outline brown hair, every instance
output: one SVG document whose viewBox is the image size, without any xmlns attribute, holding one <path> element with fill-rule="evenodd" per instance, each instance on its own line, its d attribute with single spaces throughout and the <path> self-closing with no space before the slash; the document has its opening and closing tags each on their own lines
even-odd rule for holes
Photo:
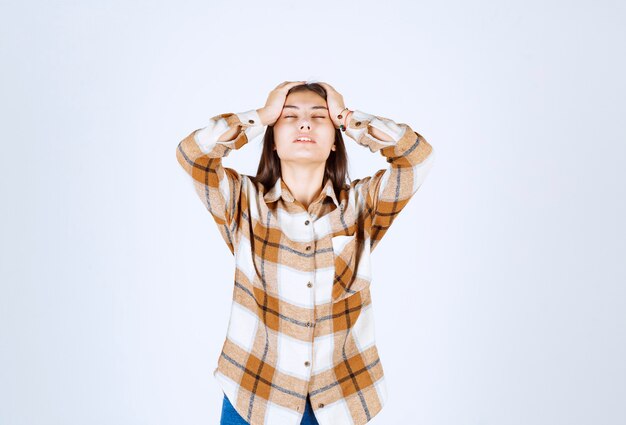
<svg viewBox="0 0 626 425">
<path fill-rule="evenodd" d="M 281 174 L 281 170 L 280 159 L 277 153 L 273 148 L 274 144 L 274 136 L 273 125 L 268 125 L 263 138 L 263 147 L 259 164 L 257 170 L 257 174 L 251 179 L 256 183 L 261 182 L 267 191 L 272 188 Z M 346 187 L 346 179 L 349 178 L 348 173 L 348 159 L 342 135 L 340 129 L 335 129 L 335 151 L 331 150 L 326 163 L 323 179 L 323 185 L 326 183 L 327 179 L 331 179 L 336 196 L 338 199 L 342 188 Z M 305 91 L 310 91 L 319 95 L 326 101 L 327 95 L 325 88 L 317 83 L 306 83 L 292 87 L 286 95 L 296 92 Z"/>
</svg>

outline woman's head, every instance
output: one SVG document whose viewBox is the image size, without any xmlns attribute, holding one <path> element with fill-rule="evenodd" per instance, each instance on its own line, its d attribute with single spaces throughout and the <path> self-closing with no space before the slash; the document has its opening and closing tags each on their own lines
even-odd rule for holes
<svg viewBox="0 0 626 425">
<path fill-rule="evenodd" d="M 300 165 L 307 166 L 319 164 L 324 166 L 324 184 L 327 178 L 331 179 L 337 195 L 346 182 L 347 172 L 347 156 L 342 136 L 340 130 L 336 129 L 330 117 L 326 102 L 326 91 L 322 86 L 316 83 L 309 83 L 292 87 L 287 94 L 283 108 L 279 117 L 273 125 L 268 126 L 264 137 L 262 154 L 255 179 L 263 184 L 266 189 L 273 186 L 281 173 L 281 162 L 296 166 Z M 295 142 L 300 137 L 308 137 L 312 142 Z"/>
</svg>

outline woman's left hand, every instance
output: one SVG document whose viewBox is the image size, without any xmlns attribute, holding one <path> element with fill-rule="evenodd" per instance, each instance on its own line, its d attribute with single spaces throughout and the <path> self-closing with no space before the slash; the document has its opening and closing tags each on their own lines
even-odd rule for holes
<svg viewBox="0 0 626 425">
<path fill-rule="evenodd" d="M 323 86 L 327 93 L 327 99 L 326 99 L 330 117 L 332 121 L 336 128 L 340 128 L 340 124 L 343 124 L 343 120 L 338 119 L 337 116 L 345 107 L 344 101 L 342 95 L 336 91 L 333 87 L 326 83 L 322 82 L 317 83 Z"/>
</svg>

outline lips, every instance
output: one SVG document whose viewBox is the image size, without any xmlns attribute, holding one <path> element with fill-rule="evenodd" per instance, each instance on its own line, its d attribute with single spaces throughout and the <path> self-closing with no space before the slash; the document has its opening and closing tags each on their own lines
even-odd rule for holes
<svg viewBox="0 0 626 425">
<path fill-rule="evenodd" d="M 299 137 L 292 142 L 296 143 L 316 143 L 315 140 L 314 140 L 307 136 L 301 136 Z M 298 140 L 301 138 L 308 139 L 306 140 Z"/>
</svg>

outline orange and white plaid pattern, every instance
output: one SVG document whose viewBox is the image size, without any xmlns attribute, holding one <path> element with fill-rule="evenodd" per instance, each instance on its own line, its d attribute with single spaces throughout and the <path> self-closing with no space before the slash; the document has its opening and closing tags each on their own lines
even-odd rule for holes
<svg viewBox="0 0 626 425">
<path fill-rule="evenodd" d="M 239 414 L 252 425 L 300 425 L 308 393 L 319 425 L 366 424 L 381 410 L 387 398 L 386 382 L 375 342 L 374 318 L 369 287 L 371 282 L 370 255 L 394 220 L 422 184 L 433 163 L 434 151 L 430 144 L 407 125 L 355 110 L 351 116 L 345 134 L 361 145 L 386 157 L 388 165 L 370 176 L 348 182 L 337 196 L 329 179 L 320 194 L 306 209 L 293 196 L 281 178 L 268 190 L 231 168 L 223 167 L 221 159 L 265 131 L 255 109 L 244 112 L 219 114 L 210 119 L 206 127 L 193 131 L 178 144 L 176 154 L 178 162 L 191 177 L 197 193 L 217 224 L 224 240 L 236 259 L 232 305 L 226 338 L 214 374 L 224 392 Z M 222 134 L 237 125 L 242 128 L 232 141 L 217 142 Z M 371 126 L 394 138 L 391 142 L 376 139 L 369 132 Z"/>
</svg>

